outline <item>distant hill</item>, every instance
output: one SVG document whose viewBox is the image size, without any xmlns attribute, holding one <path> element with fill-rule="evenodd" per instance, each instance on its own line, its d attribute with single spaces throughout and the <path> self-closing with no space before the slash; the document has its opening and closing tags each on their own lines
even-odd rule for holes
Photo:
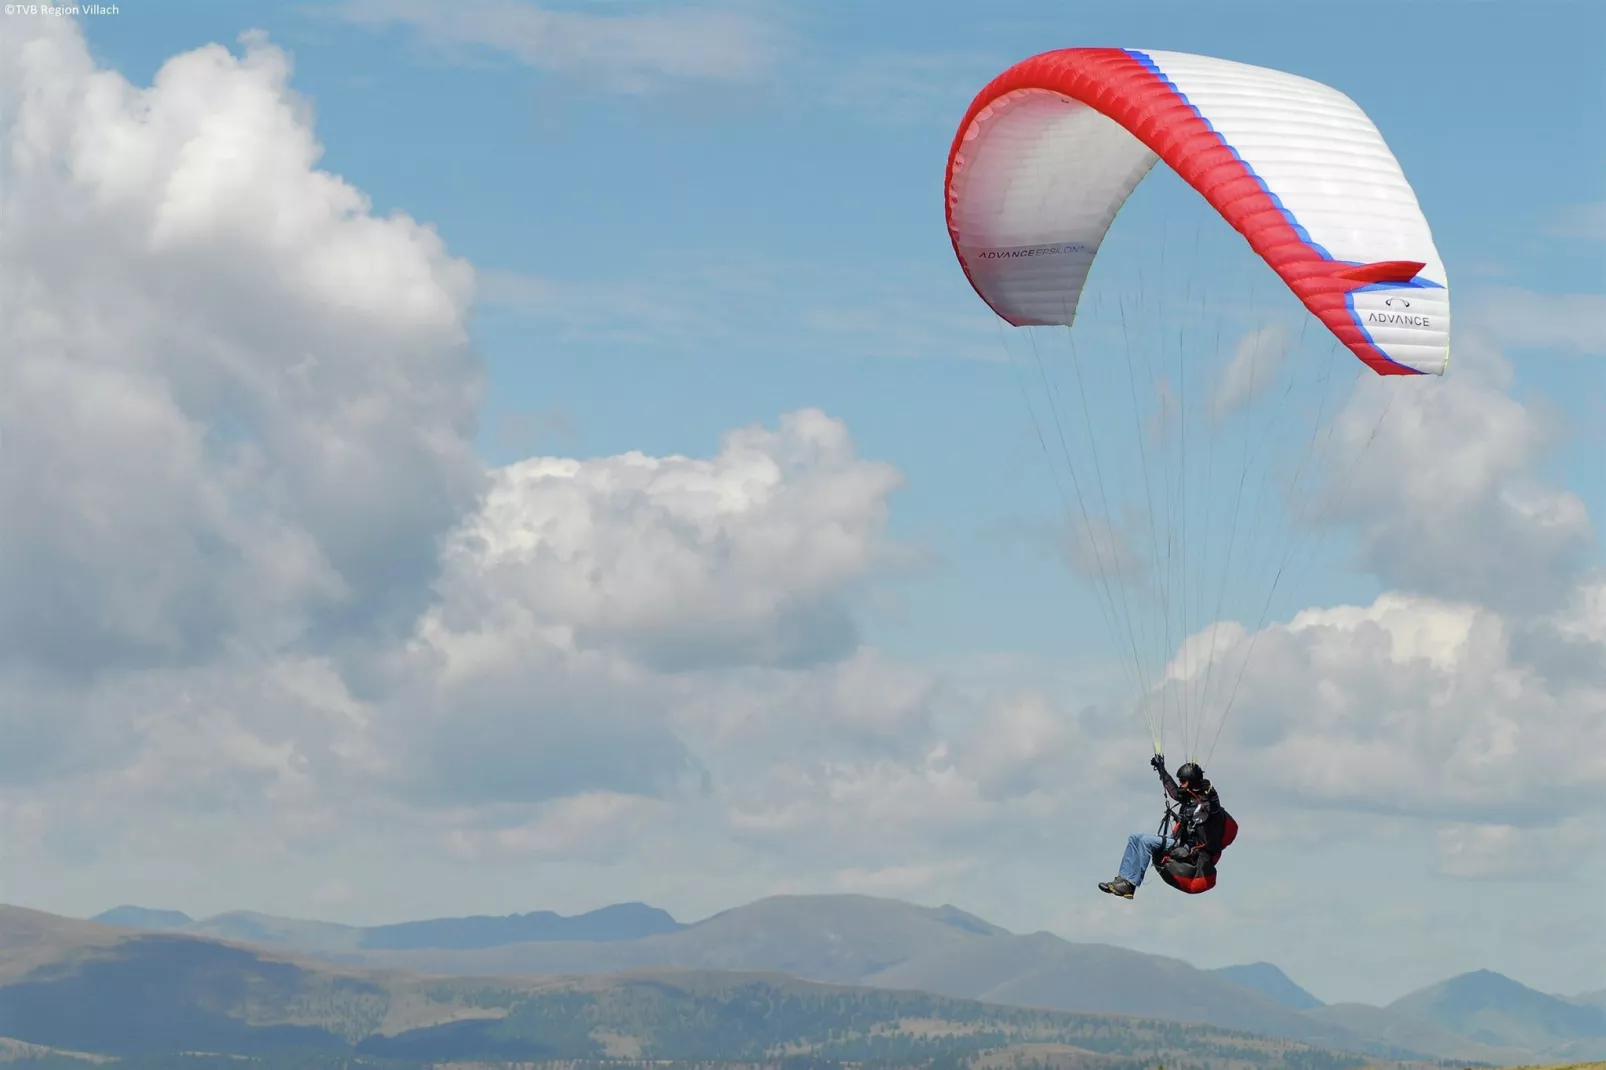
<svg viewBox="0 0 1606 1070">
<path fill-rule="evenodd" d="M 539 941 L 474 950 L 359 951 L 341 960 L 374 966 L 462 975 L 591 974 L 646 968 L 777 971 L 815 981 L 928 991 L 952 997 L 1097 1014 L 1122 1014 L 1200 1022 L 1394 1059 L 1416 1056 L 1510 1064 L 1552 1052 L 1586 1058 L 1594 1049 L 1575 1037 L 1571 1046 L 1531 1046 L 1506 1033 L 1489 1033 L 1402 1011 L 1354 1005 L 1326 1008 L 1269 963 L 1210 972 L 1177 960 L 1105 945 L 1072 943 L 1047 933 L 1019 936 L 951 907 L 933 909 L 872 896 L 778 896 L 729 910 L 672 933 L 612 943 Z M 1318 1004 L 1295 1008 L 1293 1001 Z"/>
<path fill-rule="evenodd" d="M 1488 1043 L 1468 1037 L 1440 1026 L 1375 1006 L 1353 1003 L 1338 1003 L 1302 1012 L 1318 1020 L 1338 1025 L 1383 1044 L 1467 1063 L 1479 1062 L 1500 1065 L 1509 1065 L 1532 1061 L 1538 1055 L 1531 1050 Z"/>
<path fill-rule="evenodd" d="M 1245 988 L 1258 993 L 1286 1007 L 1296 1010 L 1309 1010 L 1323 1006 L 1322 1001 L 1292 981 L 1281 969 L 1270 963 L 1258 962 L 1253 964 L 1222 967 L 1210 971 Z"/>
<path fill-rule="evenodd" d="M 154 931 L 177 929 L 192 923 L 193 919 L 183 912 L 171 910 L 148 909 L 136 906 L 123 905 L 104 912 L 89 919 L 98 923 Z"/>
<path fill-rule="evenodd" d="M 536 941 L 475 950 L 418 950 L 359 953 L 341 960 L 432 972 L 485 975 L 588 974 L 652 967 L 674 967 L 687 969 L 776 971 L 815 981 L 853 983 L 916 956 L 958 944 L 972 944 L 1011 934 L 952 907 L 930 908 L 865 896 L 778 896 L 729 910 L 677 931 L 625 942 Z"/>
<path fill-rule="evenodd" d="M 344 967 L 475 977 L 609 974 L 641 970 L 748 971 L 786 975 L 821 983 L 856 985 L 1082 1013 L 1193 1021 L 1388 1059 L 1425 1058 L 1508 1065 L 1548 1058 L 1580 1060 L 1600 1056 L 1603 1040 L 1592 1023 L 1606 1012 L 1598 994 L 1560 1000 L 1488 972 L 1423 989 L 1385 1008 L 1353 1004 L 1323 1005 L 1269 962 L 1204 971 L 1179 960 L 1105 945 L 1069 942 L 1047 933 L 1017 935 L 951 906 L 932 908 L 867 895 L 774 896 L 686 925 L 645 904 L 624 904 L 568 919 L 546 911 L 505 917 L 443 919 L 367 929 L 245 913 L 226 914 L 185 925 L 179 932 L 237 941 L 285 954 L 307 954 Z"/>
<path fill-rule="evenodd" d="M 1362 1051 L 1386 1058 L 1409 1058 L 1413 1052 L 1325 1021 L 1311 1019 L 1220 976 L 1177 960 L 1104 945 L 1070 943 L 1045 932 L 1021 937 L 952 907 L 925 908 L 895 900 L 855 895 L 776 896 L 724 912 L 673 933 L 613 943 L 534 942 L 474 950 L 371 951 L 341 956 L 340 961 L 419 972 L 488 976 L 591 974 L 647 968 L 775 971 L 814 981 L 927 991 L 951 997 L 1098 1014 L 1122 1014 L 1203 1022 L 1222 1027 L 1277 1035 L 1320 1046 Z"/>
<path fill-rule="evenodd" d="M 0 906 L 0 985 L 9 984 L 29 976 L 38 971 L 112 945 L 127 935 L 126 931 L 83 920 L 63 917 L 19 907 Z M 0 1036 L 13 1035 L 0 1028 Z"/>
<path fill-rule="evenodd" d="M 1020 1054 L 1057 1054 L 1043 1063 L 1072 1070 L 1137 1070 L 1158 1060 L 1211 1070 L 1286 1067 L 1302 1070 L 1360 1070 L 1368 1061 L 1358 1056 L 1213 1027 L 1002 1006 L 923 993 L 809 983 L 775 974 L 658 970 L 602 977 L 529 979 L 437 978 L 335 967 L 186 935 L 138 932 L 0 907 L 0 948 L 55 949 L 55 956 L 0 984 L 0 1033 L 21 1044 L 125 1058 L 198 1051 L 239 1057 L 279 1053 L 277 1065 L 337 1066 L 329 1057 L 361 1055 L 425 1063 L 589 1059 L 773 1062 L 785 1054 L 821 1063 L 870 1061 L 911 1065 L 942 1056 L 945 1065 L 977 1069 L 1013 1065 Z M 219 1065 L 267 1065 L 224 1059 Z"/>
<path fill-rule="evenodd" d="M 500 917 L 473 916 L 387 925 L 363 929 L 360 946 L 365 949 L 459 948 L 477 949 L 530 941 L 576 941 L 607 942 L 631 940 L 678 931 L 687 927 L 662 910 L 638 902 L 607 906 L 581 915 L 567 917 L 546 911 Z"/>
<path fill-rule="evenodd" d="M 604 942 L 635 940 L 686 928 L 665 911 L 640 903 L 623 903 L 569 917 L 546 911 L 497 917 L 481 916 L 435 919 L 369 927 L 351 926 L 241 911 L 226 913 L 196 921 L 181 913 L 123 906 L 96 916 L 93 921 L 152 931 L 171 931 L 314 955 L 341 956 L 367 949 L 380 950 L 420 949 L 471 950 L 532 941 L 559 942 L 577 941 Z"/>
<path fill-rule="evenodd" d="M 1308 1043 L 1363 1051 L 1389 1058 L 1408 1058 L 1412 1052 L 1325 1021 L 1315 1020 L 1213 973 L 1172 958 L 1145 954 L 1109 945 L 1072 943 L 1046 932 L 1027 936 L 1001 935 L 979 945 L 957 946 L 919 956 L 864 978 L 864 983 L 896 988 L 912 988 L 1000 1003 L 1047 1007 L 1093 1013 L 1134 1015 L 1210 1023 L 1217 1026 L 1288 1037 Z"/>
<path fill-rule="evenodd" d="M 1500 974 L 1485 970 L 1465 974 L 1414 992 L 1387 1006 L 1387 1010 L 1402 1017 L 1435 1025 L 1486 1044 L 1518 1048 L 1560 1058 L 1606 1058 L 1606 1008 L 1570 1001 L 1536 991 Z"/>
</svg>

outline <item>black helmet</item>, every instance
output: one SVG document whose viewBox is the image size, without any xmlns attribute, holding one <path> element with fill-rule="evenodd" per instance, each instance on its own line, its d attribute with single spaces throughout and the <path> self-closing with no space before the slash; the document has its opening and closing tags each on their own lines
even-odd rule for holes
<svg viewBox="0 0 1606 1070">
<path fill-rule="evenodd" d="M 1177 771 L 1177 778 L 1184 786 L 1196 787 L 1204 782 L 1204 774 L 1202 768 L 1195 763 L 1190 761 L 1179 767 Z"/>
</svg>

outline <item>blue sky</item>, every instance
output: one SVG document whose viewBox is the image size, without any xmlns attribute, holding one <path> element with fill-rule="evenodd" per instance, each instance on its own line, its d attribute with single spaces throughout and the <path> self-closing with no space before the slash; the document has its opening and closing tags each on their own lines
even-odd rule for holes
<svg viewBox="0 0 1606 1070">
<path fill-rule="evenodd" d="M 18 896 L 47 909 L 102 909 L 65 893 L 90 874 L 122 899 L 200 911 L 241 907 L 360 920 L 649 900 L 691 917 L 772 890 L 876 890 L 971 908 L 1003 924 L 1171 951 L 1207 965 L 1277 955 L 1281 928 L 1254 935 L 1256 915 L 1297 901 L 1320 861 L 1286 858 L 1314 828 L 1344 838 L 1409 888 L 1410 906 L 1360 907 L 1326 891 L 1287 932 L 1343 931 L 1371 908 L 1380 936 L 1353 965 L 1327 964 L 1313 948 L 1276 959 L 1323 997 L 1381 1000 L 1460 969 L 1487 966 L 1560 991 L 1604 986 L 1597 944 L 1548 953 L 1535 919 L 1473 950 L 1451 945 L 1455 924 L 1515 908 L 1535 870 L 1597 813 L 1606 771 L 1594 758 L 1558 770 L 1554 739 L 1509 736 L 1513 722 L 1597 738 L 1603 689 L 1576 661 L 1603 658 L 1597 520 L 1606 506 L 1599 430 L 1606 411 L 1606 140 L 1598 136 L 1606 14 L 1596 3 L 1015 3 L 1005 16 L 981 4 L 458 4 L 450 10 L 404 0 L 238 6 L 172 1 L 80 23 L 94 63 L 143 88 L 174 58 L 211 44 L 285 52 L 288 89 L 311 109 L 261 136 L 260 160 L 292 160 L 303 129 L 323 148 L 316 165 L 363 194 L 434 282 L 388 291 L 367 332 L 344 321 L 382 299 L 292 272 L 274 251 L 321 239 L 206 237 L 211 272 L 258 271 L 226 295 L 199 288 L 139 365 L 192 421 L 218 426 L 193 367 L 273 367 L 303 349 L 390 407 L 368 474 L 377 489 L 418 483 L 333 529 L 340 491 L 298 497 L 287 488 L 370 432 L 340 394 L 274 418 L 325 437 L 325 453 L 275 452 L 210 467 L 221 500 L 245 502 L 286 540 L 263 549 L 199 504 L 117 520 L 112 531 L 202 531 L 254 570 L 205 590 L 295 589 L 261 621 L 191 593 L 167 617 L 85 597 L 83 617 L 122 635 L 120 653 L 22 704 L 42 712 L 133 672 L 157 709 L 166 686 L 239 710 L 215 745 L 308 808 L 292 829 L 196 772 L 213 760 L 143 726 L 161 719 L 106 698 L 96 740 L 141 740 L 142 764 L 61 752 L 58 789 L 115 802 L 157 769 L 180 785 L 141 796 L 150 830 L 262 828 L 284 854 L 247 860 L 206 899 L 179 900 L 207 871 L 203 857 L 128 858 L 97 811 L 50 818 L 14 771 L 6 816 L 37 854 Z M 1012 61 L 1052 47 L 1098 44 L 1198 52 L 1287 70 L 1337 86 L 1373 117 L 1418 193 L 1452 280 L 1458 332 L 1444 399 L 1406 403 L 1384 447 L 1428 451 L 1369 458 L 1347 523 L 1309 540 L 1321 553 L 1270 617 L 1299 626 L 1266 634 L 1267 669 L 1247 683 L 1242 741 L 1220 775 L 1263 832 L 1237 851 L 1251 898 L 1168 904 L 1148 892 L 1143 916 L 1083 896 L 1114 864 L 1124 832 L 1152 824 L 1142 728 L 1107 716 L 1117 674 L 1095 598 L 1045 536 L 1060 503 L 1027 406 L 1045 399 L 1019 362 L 1029 351 L 969 290 L 942 226 L 942 162 L 973 93 Z M 1303 324 L 1293 301 L 1189 188 L 1156 170 L 1112 229 L 1078 332 L 1113 345 L 1114 300 L 1138 287 L 1167 310 L 1203 290 L 1211 299 L 1189 342 L 1223 361 L 1247 330 Z M 500 634 L 530 662 L 447 681 L 485 752 L 560 751 L 596 777 L 559 797 L 476 798 L 430 747 L 439 724 L 406 699 L 386 626 L 424 643 Z M 807 422 L 742 448 L 787 461 L 785 509 L 729 532 L 669 499 L 608 497 L 636 477 L 618 455 L 720 457 L 724 435 L 812 407 L 842 422 L 851 445 Z M 565 574 L 506 571 L 446 551 L 436 576 L 406 572 L 404 554 L 470 527 L 517 544 L 520 531 L 564 532 L 604 576 L 708 576 L 649 605 L 542 594 L 492 615 L 500 590 L 564 591 Z M 417 617 L 330 639 L 320 600 L 367 583 L 366 560 Z M 248 697 L 296 677 L 295 695 L 368 726 L 336 746 L 326 720 L 251 719 Z M 850 813 L 884 805 L 906 846 L 886 856 L 831 833 Z M 94 261 L 159 308 L 138 279 L 178 270 L 155 241 Z M 548 470 L 519 467 L 534 456 L 571 459 L 594 501 L 576 522 Z M 451 875 L 470 863 L 551 889 L 542 903 L 514 885 L 465 898 Z M 1558 925 L 1592 918 L 1588 882 L 1546 884 Z M 245 128 L 253 121 L 174 74 L 171 98 Z M 568 635 L 546 661 L 517 646 L 513 621 Z M 178 194 L 153 176 L 148 202 L 107 218 L 164 220 Z M 722 787 L 699 797 L 654 762 L 680 755 Z M 1328 341 L 1307 335 L 1288 365 L 1308 375 L 1334 359 Z M 685 537 L 693 549 L 627 573 L 631 550 Z M 1320 708 L 1348 729 L 1308 738 L 1279 724 Z M 1497 769 L 1498 799 L 1464 798 L 1455 776 Z M 217 619 L 230 655 L 174 651 Z M 500 479 L 534 488 L 476 513 L 477 490 Z M 412 889 L 380 897 L 340 851 Z M 1400 663 L 1376 661 L 1363 618 L 1393 634 Z M 676 869 L 641 844 L 661 834 L 697 858 Z M 786 556 L 847 531 L 848 557 Z M 50 522 L 87 531 L 87 490 Z M 163 317 L 105 312 L 107 338 Z M 570 824 L 611 845 L 565 853 Z M 1446 507 L 1408 477 L 1417 466 L 1446 487 Z M 653 686 L 686 709 L 645 712 Z M 18 458 L 66 449 L 42 432 Z M 106 558 L 149 572 L 149 559 L 124 548 Z M 39 545 L 77 544 L 40 520 Z M 393 212 L 435 229 L 439 253 Z M 954 806 L 952 829 L 916 819 Z M 237 233 L 267 232 L 242 205 Z M 1359 365 L 1333 372 L 1349 398 Z M 473 267 L 468 293 L 447 258 Z M 746 563 L 722 580 L 720 553 Z M 44 230 L 40 248 L 75 247 Z"/>
<path fill-rule="evenodd" d="M 941 163 L 968 98 L 1008 62 L 1056 46 L 1097 43 L 1193 51 L 1286 69 L 1339 86 L 1377 119 L 1423 203 L 1460 294 L 1496 285 L 1563 294 L 1599 288 L 1601 245 L 1555 235 L 1568 210 L 1600 200 L 1606 145 L 1588 134 L 1606 87 L 1590 63 L 1555 65 L 1546 58 L 1561 25 L 1579 42 L 1599 35 L 1603 17 L 1587 3 L 1243 4 L 1221 11 L 1165 2 L 1134 13 L 1113 4 L 1018 4 L 1006 18 L 967 4 L 752 6 L 728 9 L 752 21 L 759 70 L 740 80 L 660 80 L 636 92 L 608 92 L 480 41 L 453 45 L 405 20 L 350 23 L 339 5 L 264 5 L 248 21 L 295 54 L 295 85 L 315 106 L 324 166 L 366 191 L 380 214 L 397 209 L 430 223 L 478 269 L 557 282 L 582 312 L 479 309 L 474 336 L 491 374 L 480 444 L 493 462 L 538 450 L 578 454 L 707 452 L 721 430 L 810 404 L 846 419 L 866 454 L 893 462 L 906 474 L 892 531 L 933 551 L 941 561 L 901 590 L 905 612 L 867 622 L 890 648 L 924 658 L 986 647 L 1063 654 L 1067 616 L 1058 603 L 1084 598 L 1032 544 L 999 533 L 1055 500 L 1014 374 L 995 363 L 1008 345 L 957 270 L 941 220 Z M 248 24 L 228 7 L 175 3 L 87 25 L 93 48 L 138 82 L 176 50 L 234 38 Z M 1134 262 L 1139 241 L 1186 253 L 1194 232 L 1208 226 L 1244 300 L 1259 269 L 1182 183 L 1165 174 L 1150 181 L 1122 218 Z M 1600 397 L 1599 370 L 1535 349 L 1517 366 L 1518 388 L 1543 390 L 1583 423 Z M 1557 453 L 1569 485 L 1598 501 L 1601 472 L 1588 450 Z M 571 10 L 626 17 L 652 8 L 602 3 Z"/>
</svg>

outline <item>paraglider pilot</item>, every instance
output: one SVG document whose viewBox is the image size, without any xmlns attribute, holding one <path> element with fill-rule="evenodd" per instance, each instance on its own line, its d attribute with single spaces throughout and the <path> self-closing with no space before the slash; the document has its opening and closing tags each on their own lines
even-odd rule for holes
<svg viewBox="0 0 1606 1070">
<path fill-rule="evenodd" d="M 1097 885 L 1102 891 L 1131 900 L 1143 881 L 1151 860 L 1165 876 L 1165 864 L 1181 870 L 1208 872 L 1210 885 L 1214 885 L 1214 862 L 1223 846 L 1223 810 L 1216 790 L 1206 778 L 1200 766 L 1190 761 L 1180 766 L 1175 780 L 1167 771 L 1163 754 L 1155 754 L 1150 764 L 1158 773 L 1170 802 L 1161 830 L 1166 834 L 1134 834 L 1129 837 L 1117 878 Z"/>
</svg>

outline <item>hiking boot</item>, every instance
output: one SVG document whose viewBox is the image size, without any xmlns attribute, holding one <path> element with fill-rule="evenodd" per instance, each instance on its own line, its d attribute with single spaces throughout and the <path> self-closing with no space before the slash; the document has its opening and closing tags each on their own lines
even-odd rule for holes
<svg viewBox="0 0 1606 1070">
<path fill-rule="evenodd" d="M 1098 887 L 1102 891 L 1128 899 L 1134 898 L 1135 886 L 1124 878 L 1117 877 L 1113 882 L 1099 883 Z"/>
</svg>

